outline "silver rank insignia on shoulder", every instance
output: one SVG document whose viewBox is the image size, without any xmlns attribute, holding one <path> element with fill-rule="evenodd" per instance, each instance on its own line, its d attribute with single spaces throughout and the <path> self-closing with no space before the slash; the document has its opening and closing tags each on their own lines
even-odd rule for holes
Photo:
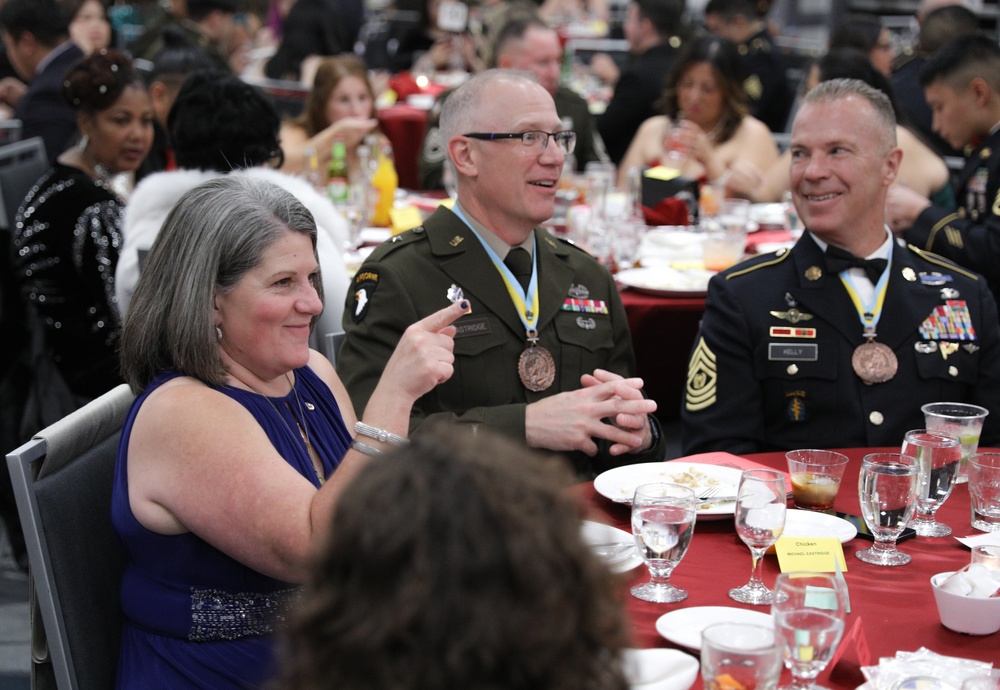
<svg viewBox="0 0 1000 690">
<path fill-rule="evenodd" d="M 456 285 L 452 284 L 447 291 L 447 298 L 450 302 L 455 303 L 462 301 L 464 298 L 464 294 L 462 289 Z"/>
<path fill-rule="evenodd" d="M 960 293 L 956 288 L 946 287 L 941 289 L 940 293 L 941 299 L 946 300 L 950 300 L 957 299 L 960 295 Z"/>
</svg>

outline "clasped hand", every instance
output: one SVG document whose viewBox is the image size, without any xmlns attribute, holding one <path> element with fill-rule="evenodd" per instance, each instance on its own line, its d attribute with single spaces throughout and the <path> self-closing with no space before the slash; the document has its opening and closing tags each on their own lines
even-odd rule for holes
<svg viewBox="0 0 1000 690">
<path fill-rule="evenodd" d="M 526 411 L 526 438 L 529 446 L 560 451 L 581 451 L 593 457 L 599 450 L 594 439 L 605 439 L 612 443 L 609 451 L 612 456 L 647 449 L 653 440 L 647 417 L 656 410 L 656 402 L 643 398 L 641 378 L 624 378 L 614 373 L 599 369 L 581 377 L 581 389 L 558 394 L 528 405 Z"/>
</svg>

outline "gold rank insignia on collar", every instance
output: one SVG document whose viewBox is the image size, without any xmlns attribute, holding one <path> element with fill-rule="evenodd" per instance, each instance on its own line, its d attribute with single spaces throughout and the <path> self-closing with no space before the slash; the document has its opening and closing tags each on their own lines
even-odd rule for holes
<svg viewBox="0 0 1000 690">
<path fill-rule="evenodd" d="M 823 273 L 822 269 L 819 267 L 814 265 L 807 268 L 804 274 L 807 280 L 812 281 L 818 280 L 822 277 Z"/>
</svg>

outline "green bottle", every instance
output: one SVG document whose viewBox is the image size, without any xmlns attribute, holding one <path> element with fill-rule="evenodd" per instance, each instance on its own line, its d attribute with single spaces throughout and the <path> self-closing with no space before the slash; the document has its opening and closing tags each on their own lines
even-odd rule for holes
<svg viewBox="0 0 1000 690">
<path fill-rule="evenodd" d="M 345 204 L 349 197 L 349 178 L 347 162 L 345 141 L 340 137 L 333 139 L 330 162 L 328 167 L 327 190 L 328 196 L 334 204 Z"/>
</svg>

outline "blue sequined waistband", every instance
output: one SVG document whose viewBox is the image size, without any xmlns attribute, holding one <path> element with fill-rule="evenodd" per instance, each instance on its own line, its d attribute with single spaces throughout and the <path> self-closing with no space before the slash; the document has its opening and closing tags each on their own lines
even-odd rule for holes
<svg viewBox="0 0 1000 690">
<path fill-rule="evenodd" d="M 287 616 L 301 599 L 301 589 L 295 588 L 264 593 L 242 592 L 229 592 L 221 590 L 191 588 L 191 625 L 188 640 L 198 642 L 232 640 L 273 633 L 282 627 Z"/>
</svg>

